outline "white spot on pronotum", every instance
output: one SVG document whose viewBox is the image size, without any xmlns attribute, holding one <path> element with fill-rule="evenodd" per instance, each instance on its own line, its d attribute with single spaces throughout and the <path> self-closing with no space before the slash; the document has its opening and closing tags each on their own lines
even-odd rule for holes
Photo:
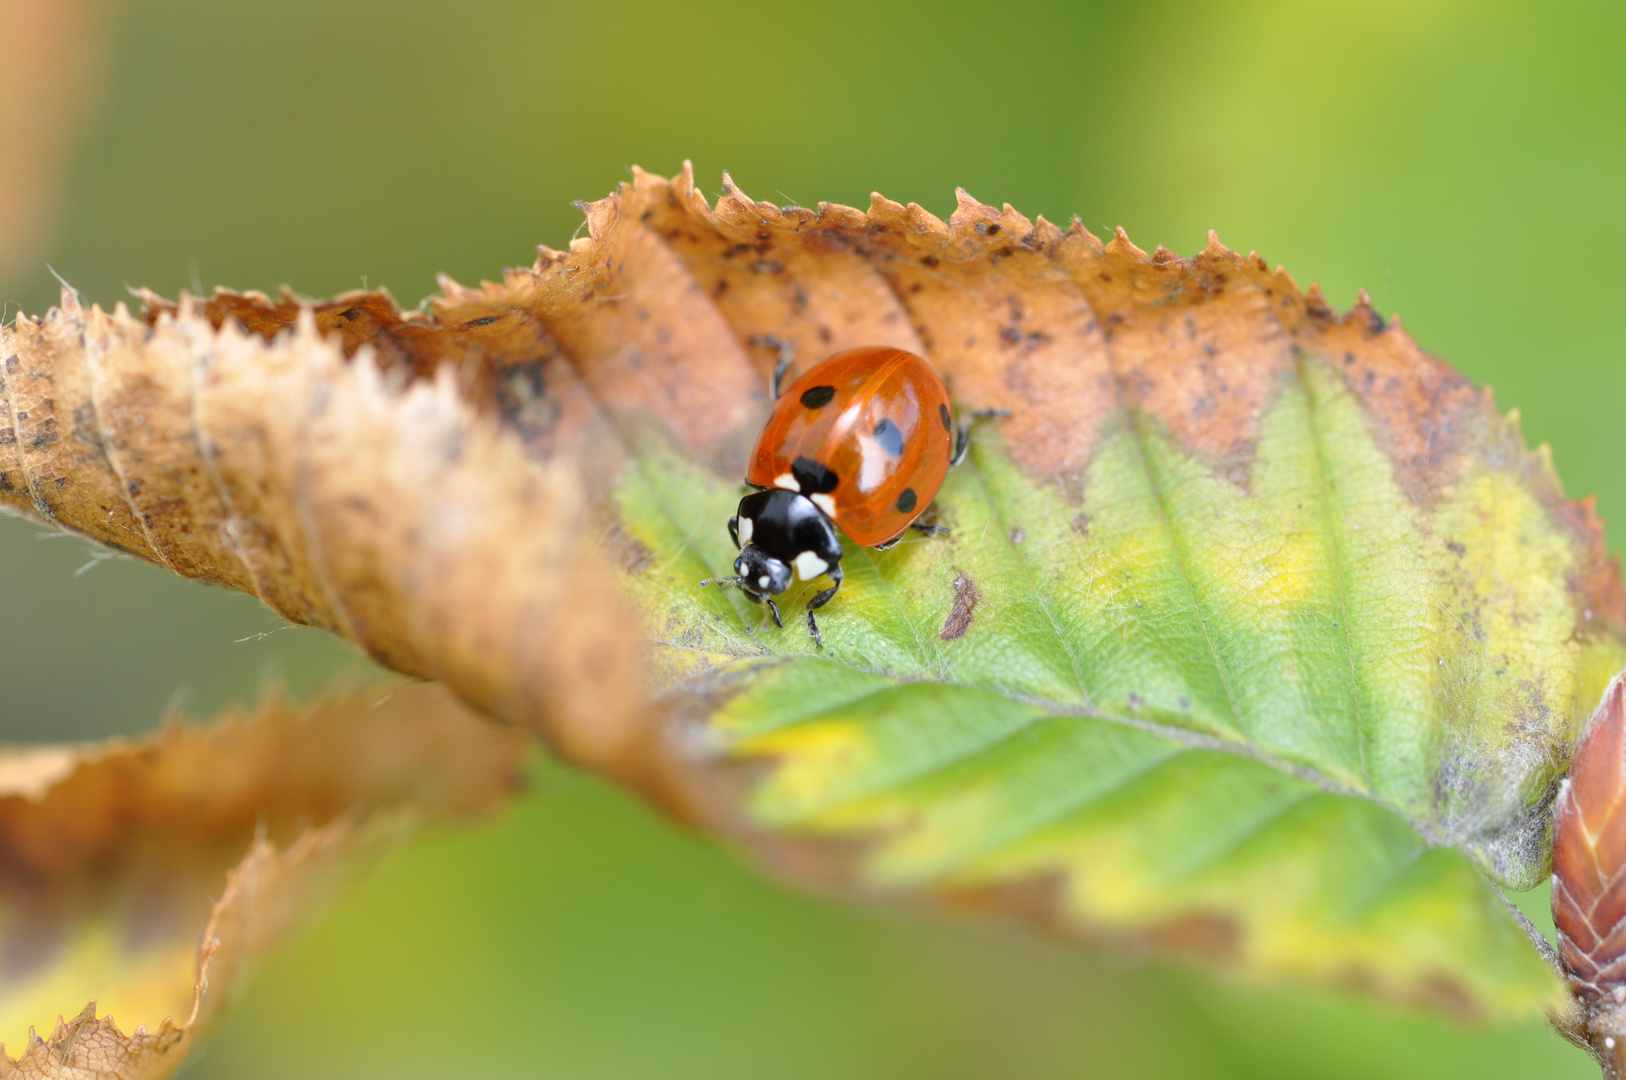
<svg viewBox="0 0 1626 1080">
<path fill-rule="evenodd" d="M 811 500 L 829 517 L 834 519 L 836 515 L 836 509 L 834 500 L 831 495 L 824 493 L 811 495 Z"/>
<path fill-rule="evenodd" d="M 760 587 L 765 589 L 769 587 L 771 583 L 771 578 L 767 575 L 761 575 L 758 580 Z"/>
<path fill-rule="evenodd" d="M 785 473 L 775 478 L 773 484 L 775 487 L 795 492 L 800 492 L 800 485 L 792 473 Z"/>
<path fill-rule="evenodd" d="M 809 551 L 803 551 L 793 561 L 798 579 L 803 580 L 811 580 L 825 573 L 828 568 L 828 563 L 813 552 Z"/>
<path fill-rule="evenodd" d="M 737 531 L 740 544 L 742 547 L 751 543 L 754 532 L 754 523 L 752 519 L 742 517 L 738 520 L 737 527 Z"/>
</svg>

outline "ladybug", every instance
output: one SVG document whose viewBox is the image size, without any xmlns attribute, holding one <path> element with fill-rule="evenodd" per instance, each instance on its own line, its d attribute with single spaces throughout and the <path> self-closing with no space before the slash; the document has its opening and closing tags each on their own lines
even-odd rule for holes
<svg viewBox="0 0 1626 1080">
<path fill-rule="evenodd" d="M 807 601 L 807 627 L 817 646 L 823 644 L 814 613 L 834 596 L 843 582 L 838 527 L 855 544 L 880 551 L 890 549 L 911 529 L 927 535 L 947 535 L 947 528 L 916 522 L 938 491 L 947 472 L 966 457 L 973 421 L 1010 414 L 1001 409 L 974 412 L 956 428 L 944 383 L 925 359 L 895 347 L 867 346 L 836 353 L 811 367 L 781 393 L 782 380 L 794 357 L 790 347 L 773 339 L 756 338 L 781 350 L 770 386 L 775 405 L 752 454 L 746 482 L 751 488 L 727 526 L 739 552 L 732 578 L 705 579 L 700 585 L 737 585 L 752 603 L 767 603 L 776 626 L 783 626 L 774 597 L 786 591 L 795 579 L 810 581 L 828 575 L 832 585 Z"/>
</svg>

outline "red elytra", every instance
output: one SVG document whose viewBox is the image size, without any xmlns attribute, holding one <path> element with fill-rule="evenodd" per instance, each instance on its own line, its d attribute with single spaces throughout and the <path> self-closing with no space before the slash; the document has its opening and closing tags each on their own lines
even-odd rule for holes
<svg viewBox="0 0 1626 1080">
<path fill-rule="evenodd" d="M 783 390 L 753 452 L 746 480 L 759 487 L 797 489 L 810 496 L 854 543 L 868 548 L 896 538 L 924 511 L 938 491 L 951 464 L 955 443 L 949 399 L 941 378 L 925 359 L 895 347 L 868 346 L 837 353 L 814 365 Z M 822 466 L 816 490 L 808 490 L 809 463 Z"/>
</svg>

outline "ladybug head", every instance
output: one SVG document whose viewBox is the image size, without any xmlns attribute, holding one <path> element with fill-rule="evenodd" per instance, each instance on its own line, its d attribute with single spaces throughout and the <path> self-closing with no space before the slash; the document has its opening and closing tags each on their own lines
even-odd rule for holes
<svg viewBox="0 0 1626 1080">
<path fill-rule="evenodd" d="M 759 602 L 763 596 L 775 596 L 787 590 L 792 583 L 792 569 L 785 562 L 768 554 L 749 542 L 741 550 L 734 564 L 740 588 L 755 602 Z"/>
<path fill-rule="evenodd" d="M 734 564 L 735 577 L 704 580 L 701 585 L 736 585 L 756 604 L 787 591 L 798 576 L 807 581 L 828 571 L 840 561 L 843 552 L 832 523 L 815 503 L 799 493 L 783 489 L 765 489 L 746 495 L 740 502 L 737 515 L 728 521 L 730 534 L 740 549 Z"/>
</svg>

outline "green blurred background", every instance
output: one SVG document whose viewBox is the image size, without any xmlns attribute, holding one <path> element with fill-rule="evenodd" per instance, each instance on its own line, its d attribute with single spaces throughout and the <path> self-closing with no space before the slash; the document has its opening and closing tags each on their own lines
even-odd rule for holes
<svg viewBox="0 0 1626 1080">
<path fill-rule="evenodd" d="M 871 188 L 948 215 L 957 183 L 984 200 L 1105 231 L 1121 222 L 1141 245 L 1197 251 L 1207 228 L 1323 287 L 1341 308 L 1362 284 L 1423 343 L 1522 408 L 1531 442 L 1550 441 L 1571 493 L 1596 492 L 1604 515 L 1626 522 L 1620 290 L 1626 283 L 1626 5 L 1388 0 L 1326 6 L 1281 0 L 1227 3 L 757 4 L 430 2 L 127 0 L 113 8 L 112 44 L 99 104 L 83 123 L 45 248 L 0 288 L 0 299 L 39 313 L 57 292 L 46 263 L 104 305 L 142 284 L 172 295 L 192 282 L 326 294 L 370 283 L 416 303 L 441 269 L 471 283 L 568 239 L 581 220 L 570 202 L 607 193 L 633 163 L 670 173 L 688 156 L 713 195 L 725 167 L 753 197 L 865 204 Z M 1596 1076 L 1594 1068 L 1540 1025 L 1474 1031 L 1340 997 L 1244 988 L 1185 967 L 1048 941 L 1009 928 L 831 904 L 781 891 L 601 782 L 545 766 L 535 793 L 491 825 L 430 837 L 392 858 L 270 965 L 188 1070 L 187 1077 L 1251 1077 Z M 0 740 L 56 740 L 146 730 L 176 701 L 197 715 L 253 699 L 268 676 L 304 692 L 368 665 L 317 631 L 292 629 L 245 597 L 205 588 L 0 519 Z"/>
</svg>

